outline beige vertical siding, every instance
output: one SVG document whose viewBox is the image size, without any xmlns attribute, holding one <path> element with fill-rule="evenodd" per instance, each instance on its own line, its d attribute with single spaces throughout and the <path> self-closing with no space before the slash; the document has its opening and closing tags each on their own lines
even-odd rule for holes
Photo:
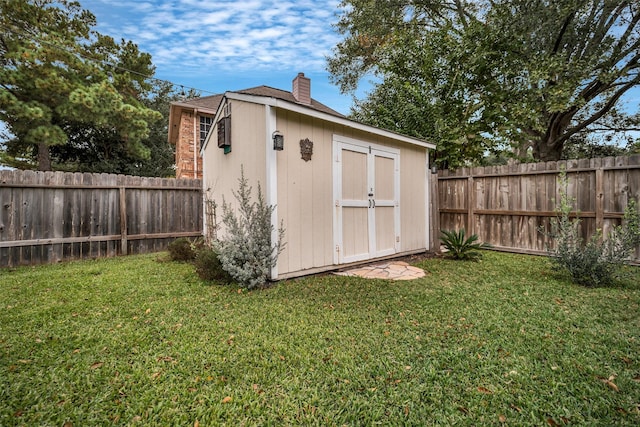
<svg viewBox="0 0 640 427">
<path fill-rule="evenodd" d="M 276 128 L 285 136 L 285 150 L 276 153 L 277 183 L 277 219 L 284 222 L 286 246 L 278 261 L 278 276 L 333 265 L 334 238 L 333 231 L 333 135 L 342 135 L 362 141 L 400 149 L 400 214 L 401 230 L 399 254 L 427 248 L 425 184 L 426 168 L 426 149 L 368 133 L 289 111 L 276 109 Z M 233 100 L 231 104 L 232 152 L 226 155 L 217 146 L 217 128 L 212 129 L 212 137 L 204 152 L 204 172 L 203 177 L 205 196 L 218 202 L 218 222 L 220 222 L 222 200 L 236 204 L 231 192 L 237 189 L 241 165 L 255 193 L 259 182 L 266 193 L 266 106 Z M 394 227 L 392 209 L 380 209 L 375 234 L 383 246 L 394 246 L 383 230 L 385 226 Z M 347 241 L 353 251 L 366 246 L 368 237 L 365 229 L 360 234 L 354 231 Z M 305 162 L 301 157 L 299 141 L 307 138 L 314 142 L 312 161 Z M 380 183 L 379 192 L 391 194 L 393 190 Z M 381 171 L 386 165 L 385 159 L 379 159 Z M 367 221 L 355 221 L 365 225 Z M 225 236 L 222 230 L 218 236 Z"/>
<path fill-rule="evenodd" d="M 258 183 L 260 183 L 264 196 L 266 179 L 265 136 L 265 106 L 234 100 L 231 104 L 231 152 L 225 155 L 222 149 L 217 147 L 217 126 L 213 127 L 210 141 L 206 147 L 203 158 L 204 163 L 203 180 L 204 197 L 215 200 L 218 205 L 218 224 L 221 218 L 223 197 L 227 203 L 237 204 L 231 192 L 237 190 L 242 166 L 244 170 L 244 174 L 252 187 L 254 196 L 257 196 Z"/>
<path fill-rule="evenodd" d="M 280 274 L 331 265 L 333 240 L 332 227 L 332 139 L 333 129 L 330 124 L 321 120 L 286 111 L 277 110 L 277 128 L 285 135 L 285 149 L 277 154 L 278 192 L 278 217 L 285 222 L 287 246 L 279 258 L 278 270 Z M 314 142 L 312 159 L 306 163 L 301 157 L 299 141 L 307 138 Z"/>
<path fill-rule="evenodd" d="M 279 275 L 333 265 L 333 167 L 332 154 L 334 133 L 363 141 L 398 148 L 400 152 L 400 204 L 401 232 L 400 253 L 413 251 L 427 248 L 425 184 L 426 171 L 426 149 L 414 146 L 328 122 L 288 111 L 277 110 L 277 127 L 285 136 L 285 149 L 277 154 L 278 194 L 278 219 L 284 221 L 287 246 L 279 258 L 278 271 Z M 301 159 L 299 141 L 306 138 L 314 142 L 312 161 L 306 162 Z M 359 241 L 354 235 L 351 244 L 355 247 L 365 245 L 366 232 Z M 388 227 L 394 227 L 391 219 Z"/>
<path fill-rule="evenodd" d="M 402 143 L 400 158 L 400 181 L 401 194 L 400 199 L 401 221 L 401 244 L 402 251 L 411 251 L 428 247 L 427 233 L 428 227 L 425 219 L 427 214 L 428 204 L 425 191 L 427 172 L 427 164 L 426 149 Z"/>
</svg>

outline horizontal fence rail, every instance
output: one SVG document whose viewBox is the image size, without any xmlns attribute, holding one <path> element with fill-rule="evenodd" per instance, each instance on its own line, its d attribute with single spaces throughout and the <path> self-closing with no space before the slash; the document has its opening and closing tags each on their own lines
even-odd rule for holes
<svg viewBox="0 0 640 427">
<path fill-rule="evenodd" d="M 164 250 L 170 241 L 179 237 L 196 237 L 202 235 L 202 193 L 200 180 L 140 177 L 105 174 L 21 171 L 0 171 L 0 267 L 42 264 L 74 259 L 105 257 L 135 253 L 145 253 Z"/>
<path fill-rule="evenodd" d="M 563 191 L 558 180 L 561 169 L 566 171 L 568 182 L 565 193 L 573 200 L 575 209 L 571 216 L 581 218 L 580 234 L 586 240 L 600 229 L 605 237 L 613 227 L 621 224 L 627 203 L 632 198 L 640 203 L 640 155 L 627 156 L 472 168 L 462 168 L 455 171 L 439 171 L 437 188 L 440 229 L 464 229 L 470 234 L 477 234 L 480 240 L 492 244 L 496 249 L 531 254 L 546 254 L 549 247 L 555 245 L 549 235 L 553 222 L 558 216 L 556 207 Z M 640 250 L 636 250 L 633 262 L 640 263 Z"/>
</svg>

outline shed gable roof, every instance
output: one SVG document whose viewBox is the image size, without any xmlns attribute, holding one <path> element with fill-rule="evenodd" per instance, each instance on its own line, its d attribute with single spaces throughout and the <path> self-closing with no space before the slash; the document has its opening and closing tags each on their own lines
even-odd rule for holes
<svg viewBox="0 0 640 427">
<path fill-rule="evenodd" d="M 251 88 L 234 91 L 230 91 L 227 93 L 236 93 L 248 95 L 266 97 L 278 99 L 289 102 L 298 103 L 291 92 L 262 85 Z M 177 102 L 173 102 L 172 105 L 180 106 L 188 108 L 200 109 L 204 109 L 216 112 L 225 94 L 218 94 L 210 96 L 195 98 Z M 340 113 L 312 98 L 310 105 L 304 104 L 300 104 L 308 108 L 339 117 L 346 117 Z"/>
<path fill-rule="evenodd" d="M 346 117 L 340 113 L 321 103 L 314 99 L 311 99 L 311 104 L 307 104 L 299 103 L 291 92 L 263 85 L 252 88 L 236 91 L 230 91 L 230 93 L 235 93 L 258 96 L 268 97 L 302 105 L 308 108 L 339 117 Z"/>
<path fill-rule="evenodd" d="M 255 95 L 238 92 L 226 92 L 224 97 L 227 99 L 256 103 L 294 112 L 345 126 L 349 128 L 360 130 L 392 139 L 396 141 L 403 142 L 429 149 L 436 149 L 435 144 L 420 139 L 355 121 L 341 114 L 332 114 L 299 102 L 292 102 L 283 98 L 263 95 Z M 209 134 L 200 151 L 204 151 L 212 134 Z M 218 119 L 219 110 L 215 118 Z"/>
<path fill-rule="evenodd" d="M 191 109 L 217 116 L 220 112 L 219 107 L 225 98 L 254 102 L 266 105 L 270 105 L 337 123 L 353 128 L 392 138 L 396 140 L 431 149 L 435 149 L 435 145 L 429 142 L 351 120 L 342 114 L 319 102 L 314 99 L 308 104 L 298 102 L 292 93 L 288 91 L 274 88 L 264 85 L 251 88 L 235 91 L 230 91 L 220 94 L 197 98 L 171 103 L 170 119 L 179 120 L 174 113 L 174 108 Z M 174 144 L 178 134 L 174 131 L 178 124 L 170 121 L 169 141 Z M 201 148 L 202 152 L 208 143 L 208 137 Z"/>
</svg>

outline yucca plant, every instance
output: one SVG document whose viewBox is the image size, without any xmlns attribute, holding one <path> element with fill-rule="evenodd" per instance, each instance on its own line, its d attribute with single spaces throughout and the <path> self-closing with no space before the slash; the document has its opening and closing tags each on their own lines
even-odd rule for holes
<svg viewBox="0 0 640 427">
<path fill-rule="evenodd" d="M 442 243 L 447 250 L 446 256 L 458 260 L 476 260 L 481 257 L 480 249 L 492 247 L 488 244 L 478 242 L 479 237 L 475 234 L 467 237 L 464 229 L 457 230 L 441 230 L 441 239 Z"/>
</svg>

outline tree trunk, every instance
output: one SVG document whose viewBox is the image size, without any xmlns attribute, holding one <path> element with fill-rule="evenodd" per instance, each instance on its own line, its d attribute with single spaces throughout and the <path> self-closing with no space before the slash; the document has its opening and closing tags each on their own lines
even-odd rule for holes
<svg viewBox="0 0 640 427">
<path fill-rule="evenodd" d="M 38 171 L 51 171 L 52 169 L 51 163 L 51 159 L 48 145 L 44 142 L 40 142 L 38 145 L 38 153 L 37 157 L 38 163 Z"/>
<path fill-rule="evenodd" d="M 563 146 L 562 144 L 554 144 L 546 138 L 544 138 L 535 142 L 533 146 L 533 156 L 535 160 L 542 162 L 552 161 L 556 161 L 560 160 L 562 152 Z"/>
<path fill-rule="evenodd" d="M 540 138 L 534 141 L 533 148 L 533 153 L 534 159 L 542 162 L 551 161 L 559 161 L 566 141 L 562 138 L 571 123 L 571 120 L 577 111 L 574 107 L 561 113 L 557 113 L 547 114 L 548 120 L 547 130 Z"/>
</svg>

